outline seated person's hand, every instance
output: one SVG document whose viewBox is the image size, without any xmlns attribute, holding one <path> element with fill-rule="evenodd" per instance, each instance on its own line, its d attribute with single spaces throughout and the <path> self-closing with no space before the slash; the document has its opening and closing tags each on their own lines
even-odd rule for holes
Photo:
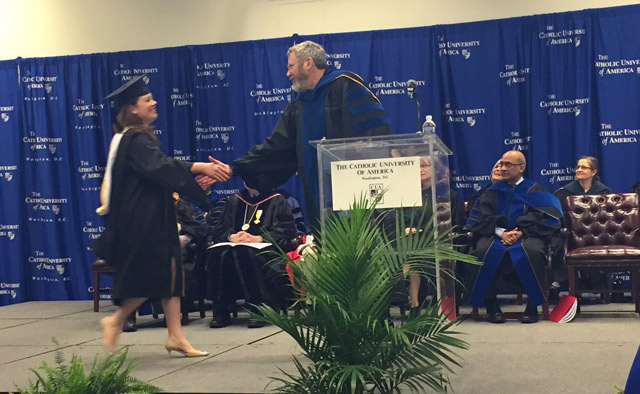
<svg viewBox="0 0 640 394">
<path fill-rule="evenodd" d="M 514 230 L 508 231 L 504 231 L 502 234 L 502 243 L 506 245 L 512 245 L 516 243 L 522 236 L 522 232 L 515 228 Z"/>
<path fill-rule="evenodd" d="M 415 228 L 411 228 L 407 227 L 406 229 L 405 227 L 405 235 L 410 235 L 408 234 L 416 233 L 418 230 Z"/>
<path fill-rule="evenodd" d="M 239 231 L 239 232 L 232 234 L 229 236 L 229 240 L 234 243 L 258 243 L 263 241 L 262 237 L 258 235 L 253 235 L 244 231 Z"/>
</svg>

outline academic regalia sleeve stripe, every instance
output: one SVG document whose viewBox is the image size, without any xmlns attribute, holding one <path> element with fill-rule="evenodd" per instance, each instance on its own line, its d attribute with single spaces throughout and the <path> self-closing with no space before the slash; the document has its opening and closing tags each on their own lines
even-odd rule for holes
<svg viewBox="0 0 640 394">
<path fill-rule="evenodd" d="M 351 101 L 361 98 L 362 97 L 369 96 L 372 94 L 367 89 L 361 86 L 359 86 L 355 89 L 349 90 L 347 93 L 347 98 Z"/>
<path fill-rule="evenodd" d="M 478 217 L 478 219 L 481 215 L 481 211 L 477 208 L 473 207 L 469 212 L 469 216 Z"/>
<path fill-rule="evenodd" d="M 385 117 L 378 118 L 370 118 L 362 121 L 355 124 L 354 128 L 356 132 L 363 132 L 370 129 L 381 126 L 390 126 L 389 120 Z"/>
<path fill-rule="evenodd" d="M 382 106 L 379 102 L 373 101 L 375 102 L 370 102 L 349 107 L 349 112 L 353 115 L 360 115 L 367 112 L 374 111 L 384 111 L 384 110 Z"/>
</svg>

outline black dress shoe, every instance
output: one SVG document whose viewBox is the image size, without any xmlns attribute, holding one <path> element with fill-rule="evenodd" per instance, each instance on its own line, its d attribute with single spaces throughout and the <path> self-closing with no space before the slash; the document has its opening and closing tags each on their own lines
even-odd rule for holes
<svg viewBox="0 0 640 394">
<path fill-rule="evenodd" d="M 123 325 L 123 332 L 133 332 L 137 331 L 136 316 L 136 312 L 134 312 L 128 316 L 127 317 L 124 324 Z"/>
<path fill-rule="evenodd" d="M 228 312 L 226 313 L 216 313 L 209 325 L 210 328 L 222 328 L 227 326 L 231 324 L 231 319 Z"/>
<path fill-rule="evenodd" d="M 249 318 L 248 323 L 248 328 L 260 328 L 265 326 L 266 325 L 264 322 L 251 318 Z"/>
<path fill-rule="evenodd" d="M 537 313 L 533 314 L 534 313 L 528 314 L 530 313 L 526 313 L 521 316 L 520 321 L 521 323 L 526 324 L 536 323 L 539 321 L 539 317 Z"/>
<path fill-rule="evenodd" d="M 494 313 L 489 313 L 487 316 L 487 321 L 490 323 L 497 324 L 501 324 L 505 322 L 505 320 L 502 313 L 500 312 L 496 312 Z"/>
</svg>

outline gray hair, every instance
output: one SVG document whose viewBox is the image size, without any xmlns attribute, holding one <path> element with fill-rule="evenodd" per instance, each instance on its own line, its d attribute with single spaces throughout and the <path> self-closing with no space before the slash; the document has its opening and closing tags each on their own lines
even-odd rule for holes
<svg viewBox="0 0 640 394">
<path fill-rule="evenodd" d="M 313 61 L 315 65 L 318 69 L 326 69 L 327 67 L 326 53 L 324 49 L 321 45 L 311 41 L 305 41 L 292 46 L 287 50 L 287 57 L 293 52 L 299 60 L 304 60 L 310 57 Z"/>
</svg>

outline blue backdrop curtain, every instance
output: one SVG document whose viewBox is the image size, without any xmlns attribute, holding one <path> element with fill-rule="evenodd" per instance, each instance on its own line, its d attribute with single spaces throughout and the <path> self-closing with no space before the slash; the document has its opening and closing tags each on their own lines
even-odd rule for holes
<svg viewBox="0 0 640 394">
<path fill-rule="evenodd" d="M 207 160 L 209 154 L 228 163 L 268 136 L 284 108 L 296 97 L 286 76 L 286 48 L 309 38 L 325 46 L 331 66 L 357 72 L 381 101 L 397 134 L 414 132 L 427 114 L 433 114 L 438 134 L 453 151 L 451 159 L 452 182 L 463 199 L 488 182 L 490 168 L 506 149 L 523 150 L 528 160 L 526 175 L 553 191 L 573 179 L 576 159 L 582 155 L 593 155 L 601 160 L 601 178 L 616 192 L 627 191 L 640 177 L 638 165 L 640 62 L 640 5 L 460 24 L 390 30 L 288 37 L 276 39 L 89 55 L 23 59 L 0 62 L 0 278 L 0 306 L 30 300 L 70 300 L 91 298 L 91 262 L 95 257 L 87 246 L 103 230 L 104 220 L 95 213 L 109 142 L 112 135 L 109 108 L 103 97 L 133 77 L 142 74 L 159 105 L 156 132 L 166 154 L 185 160 Z M 212 200 L 234 193 L 243 187 L 240 178 L 213 187 Z M 406 80 L 417 80 L 416 92 L 422 105 L 422 119 L 418 122 L 416 103 L 406 93 Z M 303 202 L 299 181 L 295 178 L 283 186 Z"/>
</svg>

